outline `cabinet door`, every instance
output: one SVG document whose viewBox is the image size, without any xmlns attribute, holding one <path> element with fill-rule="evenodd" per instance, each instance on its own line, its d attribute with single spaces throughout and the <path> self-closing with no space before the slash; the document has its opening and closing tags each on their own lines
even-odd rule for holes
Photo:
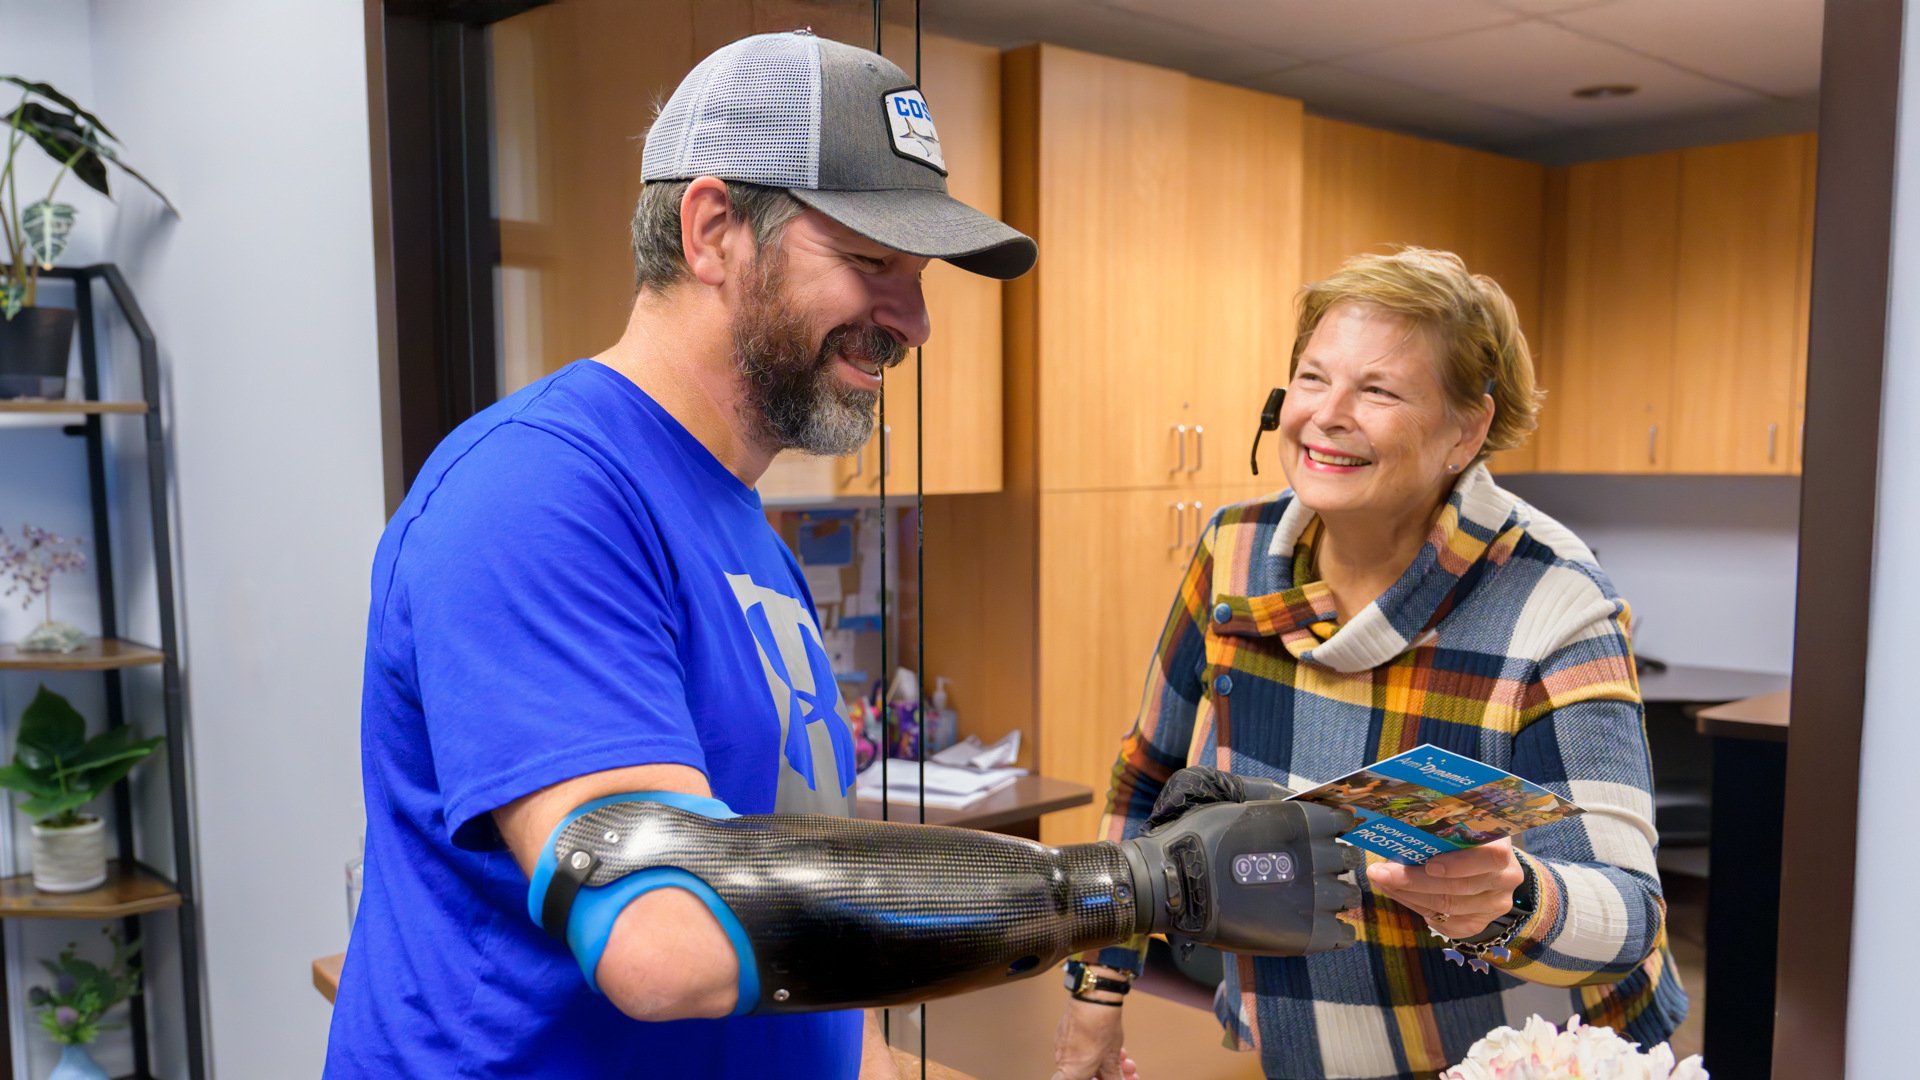
<svg viewBox="0 0 1920 1080">
<path fill-rule="evenodd" d="M 1549 254 L 1549 287 L 1557 299 L 1557 317 L 1547 330 L 1553 377 L 1544 445 L 1552 467 L 1560 472 L 1652 473 L 1669 471 L 1671 433 L 1668 421 L 1674 333 L 1680 154 L 1673 152 L 1569 167 L 1550 174 L 1548 215 L 1559 214 L 1556 251 Z"/>
<path fill-rule="evenodd" d="M 1196 326 L 1189 188 L 1189 77 L 1177 72 L 1046 46 L 1037 46 L 1029 76 L 1009 79 L 1005 115 L 1032 126 L 1033 167 L 1008 176 L 1007 200 L 1037 206 L 1037 239 L 1043 254 L 1035 273 L 1040 486 L 1045 490 L 1081 490 L 1174 485 L 1185 473 L 1175 426 L 1193 423 L 1190 371 L 1204 331 Z"/>
<path fill-rule="evenodd" d="M 867 451 L 867 466 L 847 494 L 874 494 L 882 466 L 889 464 L 888 491 L 913 492 L 920 444 L 925 448 L 923 481 L 928 494 L 978 493 L 999 490 L 1002 480 L 1002 378 L 1001 283 L 936 260 L 927 267 L 923 287 L 933 332 L 918 358 L 910 357 L 887 375 L 887 446 L 876 440 Z M 921 86 L 932 110 L 949 166 L 948 187 L 953 197 L 994 217 L 1001 213 L 1000 51 L 953 39 L 923 35 L 920 53 Z M 911 35 L 889 26 L 886 53 L 911 74 L 914 61 Z"/>
<path fill-rule="evenodd" d="M 1107 794 L 1113 762 L 1137 712 L 1149 662 L 1196 540 L 1192 500 L 1175 491 L 1136 491 L 1044 493 L 1039 496 L 1039 614 L 1037 638 L 1041 655 L 1036 729 L 1039 773 L 1084 784 L 1094 790 L 1094 805 L 1048 815 L 1042 822 L 1042 840 L 1053 844 L 1091 840 Z"/>
<path fill-rule="evenodd" d="M 1795 369 L 1804 350 L 1800 297 L 1803 274 L 1803 188 L 1810 136 L 1792 136 L 1683 150 L 1681 160 L 1677 304 L 1672 411 L 1672 471 L 1692 473 L 1786 473 L 1790 469 Z"/>
<path fill-rule="evenodd" d="M 1190 81 L 1190 211 L 1194 293 L 1187 332 L 1196 342 L 1192 364 L 1194 418 L 1189 434 L 1187 480 L 1202 485 L 1249 479 L 1248 452 L 1268 390 L 1285 384 L 1295 318 L 1293 301 L 1299 286 L 1302 195 L 1301 104 L 1293 100 L 1201 80 Z"/>
</svg>

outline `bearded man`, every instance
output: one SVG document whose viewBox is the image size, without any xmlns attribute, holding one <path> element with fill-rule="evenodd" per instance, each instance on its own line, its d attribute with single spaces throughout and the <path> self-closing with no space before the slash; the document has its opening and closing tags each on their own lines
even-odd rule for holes
<svg viewBox="0 0 1920 1080">
<path fill-rule="evenodd" d="M 1260 811 L 1259 844 L 1298 855 L 1299 919 L 1210 917 L 1208 863 L 1243 791 L 1218 782 L 1168 815 L 1218 822 L 1210 833 L 1188 835 L 1174 868 L 1156 838 L 1058 849 L 966 830 L 851 822 L 854 745 L 799 565 L 767 522 L 753 486 L 780 450 L 845 455 L 870 437 L 882 373 L 930 335 L 920 276 L 931 257 L 1003 280 L 1026 272 L 1037 256 L 1032 240 L 948 196 L 945 159 L 926 102 L 898 67 L 868 51 L 798 33 L 744 38 L 700 62 L 661 111 L 645 142 L 642 191 L 632 228 L 638 290 L 625 333 L 606 352 L 571 364 L 475 415 L 436 448 L 375 553 L 361 720 L 367 827 L 365 886 L 340 985 L 328 1050 L 327 1077 L 766 1077 L 837 1080 L 895 1075 L 867 1007 L 919 1000 L 1048 969 L 1075 950 L 1169 927 L 1176 912 L 1198 940 L 1231 925 L 1274 948 L 1325 948 L 1349 938 L 1326 904 L 1337 820 L 1323 808 Z"/>
</svg>

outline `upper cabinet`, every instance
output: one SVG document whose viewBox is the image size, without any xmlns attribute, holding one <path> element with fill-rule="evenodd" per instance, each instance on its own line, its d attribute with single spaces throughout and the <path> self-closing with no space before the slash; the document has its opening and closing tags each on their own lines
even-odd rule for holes
<svg viewBox="0 0 1920 1080">
<path fill-rule="evenodd" d="M 924 347 L 885 375 L 886 417 L 867 446 L 839 464 L 837 494 L 853 496 L 877 494 L 883 473 L 889 493 L 913 491 L 921 446 L 925 448 L 923 477 L 926 494 L 965 494 L 999 490 L 1002 480 L 1002 282 L 935 260 L 925 271 L 924 290 L 932 332 Z M 934 118 L 950 172 L 948 189 L 955 198 L 995 218 L 1001 216 L 1001 57 L 997 49 L 924 34 L 920 44 L 920 84 Z M 911 75 L 914 69 L 914 43 L 910 30 L 897 29 L 884 37 L 885 53 Z"/>
<path fill-rule="evenodd" d="M 1283 381 L 1299 270 L 1301 107 L 1298 102 L 1192 78 L 1181 73 L 1047 46 L 1006 54 L 1007 206 L 1012 219 L 1033 232 L 1042 252 L 1036 270 L 1009 290 L 1008 331 L 1035 357 L 1038 410 L 1032 434 L 1039 488 L 1054 491 L 1188 487 L 1248 477 L 1246 455 L 1267 390 Z"/>
<path fill-rule="evenodd" d="M 1552 172 L 1549 182 L 1549 383 L 1543 465 L 1558 472 L 1753 474 L 1797 472 L 1797 410 L 1805 369 L 1807 282 L 1810 253 L 1812 136 L 1789 136 L 1574 166 Z"/>
<path fill-rule="evenodd" d="M 1552 173 L 1549 183 L 1550 252 L 1547 279 L 1551 315 L 1545 342 L 1552 377 L 1542 419 L 1544 464 L 1555 471 L 1621 473 L 1666 472 L 1670 453 L 1669 409 L 1676 298 L 1680 154 L 1667 153 L 1576 166 Z"/>
<path fill-rule="evenodd" d="M 1405 245 L 1457 252 L 1471 271 L 1491 276 L 1515 302 L 1522 327 L 1538 354 L 1542 327 L 1541 271 L 1545 230 L 1545 167 L 1528 162 L 1311 116 L 1304 125 L 1305 168 L 1302 272 L 1307 282 L 1323 278 L 1356 254 L 1389 252 Z M 1498 471 L 1528 471 L 1536 467 L 1536 445 L 1494 456 L 1491 465 Z"/>
<path fill-rule="evenodd" d="M 1805 286 L 1811 261 L 1802 213 L 1810 204 L 1809 170 L 1814 154 L 1813 136 L 1797 136 L 1686 150 L 1681 159 L 1675 360 L 1672 399 L 1672 471 L 1688 473 L 1781 473 L 1798 470 L 1794 455 L 1798 387 L 1804 384 L 1806 337 Z"/>
</svg>

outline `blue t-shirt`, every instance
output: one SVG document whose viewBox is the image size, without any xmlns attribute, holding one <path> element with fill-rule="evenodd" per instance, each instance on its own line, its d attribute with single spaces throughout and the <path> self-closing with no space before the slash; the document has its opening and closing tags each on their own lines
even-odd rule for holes
<svg viewBox="0 0 1920 1080">
<path fill-rule="evenodd" d="M 365 887 L 335 1005 L 327 1077 L 854 1078 L 859 1064 L 862 1022 L 857 1012 L 644 1023 L 628 1019 L 588 986 L 573 956 L 527 916 L 528 882 L 501 841 L 489 813 L 512 800 L 573 777 L 625 766 L 677 762 L 703 771 L 716 797 L 739 813 L 852 811 L 853 744 L 799 565 L 766 520 L 757 496 L 631 380 L 596 362 L 577 361 L 463 423 L 430 457 L 382 538 L 374 562 L 361 731 L 367 822 Z"/>
</svg>

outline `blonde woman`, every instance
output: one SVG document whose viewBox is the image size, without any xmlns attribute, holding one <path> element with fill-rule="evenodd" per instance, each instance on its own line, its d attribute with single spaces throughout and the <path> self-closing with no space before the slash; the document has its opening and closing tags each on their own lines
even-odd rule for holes
<svg viewBox="0 0 1920 1080">
<path fill-rule="evenodd" d="M 1202 536 L 1161 637 L 1138 718 L 1122 746 L 1102 831 L 1111 838 L 1136 835 L 1168 774 L 1187 763 L 1276 780 L 1299 791 L 1426 742 L 1501 766 L 1582 804 L 1587 814 L 1412 867 L 1370 858 L 1353 949 L 1298 958 L 1230 957 L 1214 1003 L 1231 1045 L 1258 1053 L 1267 1076 L 1289 1080 L 1430 1076 L 1456 1062 L 1489 1030 L 1537 1012 L 1558 1022 L 1575 1013 L 1648 1045 L 1667 1039 L 1687 1009 L 1665 945 L 1664 904 L 1654 859 L 1650 765 L 1628 635 L 1629 611 L 1580 539 L 1494 482 L 1485 457 L 1525 442 L 1540 406 L 1529 352 L 1509 298 L 1451 254 L 1412 249 L 1355 259 L 1303 292 L 1278 440 L 1289 491 L 1220 511 Z M 1124 992 L 1091 990 L 1068 1002 L 1056 1041 L 1056 1080 L 1134 1075 L 1121 1048 Z M 1139 971 L 1143 949 L 1105 949 L 1093 970 L 1123 981 Z"/>
</svg>

